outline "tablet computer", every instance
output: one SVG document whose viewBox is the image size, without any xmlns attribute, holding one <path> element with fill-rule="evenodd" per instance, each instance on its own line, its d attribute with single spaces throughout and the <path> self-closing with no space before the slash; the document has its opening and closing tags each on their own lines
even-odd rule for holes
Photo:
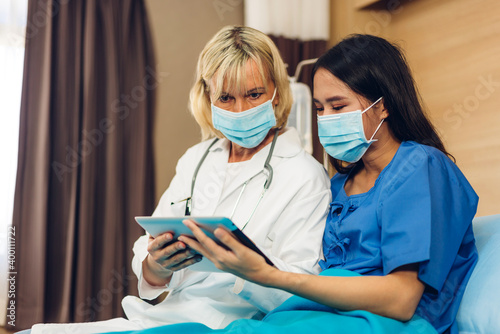
<svg viewBox="0 0 500 334">
<path fill-rule="evenodd" d="M 181 235 L 185 235 L 194 237 L 190 229 L 181 222 L 188 219 L 195 221 L 200 228 L 206 233 L 206 235 L 219 244 L 219 240 L 215 237 L 213 233 L 215 229 L 222 226 L 228 230 L 243 244 L 263 257 L 269 265 L 274 265 L 262 251 L 227 217 L 196 217 L 192 216 L 174 217 L 157 217 L 139 216 L 135 218 L 138 224 L 148 232 L 151 236 L 155 237 L 166 232 L 170 232 L 174 234 L 174 239 Z M 219 271 L 212 262 L 205 258 L 201 261 L 188 267 L 189 269 L 197 271 Z"/>
</svg>

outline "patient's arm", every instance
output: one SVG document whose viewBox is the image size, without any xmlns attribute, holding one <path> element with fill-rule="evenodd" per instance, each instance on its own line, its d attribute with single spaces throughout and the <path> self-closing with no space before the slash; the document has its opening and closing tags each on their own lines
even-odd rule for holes
<svg viewBox="0 0 500 334">
<path fill-rule="evenodd" d="M 293 273 L 281 271 L 267 264 L 263 258 L 240 243 L 228 232 L 220 228 L 216 230 L 215 234 L 229 249 L 224 248 L 219 246 L 204 234 L 194 223 L 187 221 L 186 225 L 192 230 L 197 240 L 186 237 L 178 238 L 189 246 L 202 254 L 210 260 L 220 269 L 234 274 L 247 280 L 269 287 L 278 288 L 325 305 L 342 310 L 363 310 L 402 321 L 408 320 L 412 317 L 424 291 L 424 284 L 419 280 L 417 275 L 418 265 L 410 265 L 399 268 L 385 276 L 330 277 Z"/>
<path fill-rule="evenodd" d="M 340 310 L 363 310 L 402 321 L 408 321 L 413 315 L 424 291 L 424 284 L 417 278 L 417 266 L 409 265 L 398 269 L 385 276 L 370 276 L 336 277 L 305 275 L 282 272 L 276 270 L 270 271 L 267 277 L 263 275 L 262 284 L 279 288 Z"/>
</svg>

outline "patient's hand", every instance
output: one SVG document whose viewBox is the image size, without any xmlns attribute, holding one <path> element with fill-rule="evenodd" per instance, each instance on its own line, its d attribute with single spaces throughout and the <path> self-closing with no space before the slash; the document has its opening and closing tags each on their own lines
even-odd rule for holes
<svg viewBox="0 0 500 334">
<path fill-rule="evenodd" d="M 271 272 L 278 271 L 275 267 L 268 265 L 263 257 L 242 244 L 228 231 L 220 227 L 215 230 L 214 234 L 225 247 L 220 246 L 206 235 L 192 220 L 186 220 L 182 222 L 193 232 L 195 238 L 191 238 L 186 236 L 180 236 L 179 239 L 186 243 L 190 248 L 194 249 L 213 262 L 218 269 L 231 273 L 242 278 L 262 285 L 266 285 Z"/>
<path fill-rule="evenodd" d="M 183 269 L 201 260 L 201 256 L 197 252 L 190 248 L 183 242 L 174 239 L 172 233 L 167 232 L 154 238 L 150 235 L 147 248 L 149 254 L 143 262 L 143 277 L 150 285 L 157 286 L 163 286 L 169 283 L 173 272 Z"/>
</svg>

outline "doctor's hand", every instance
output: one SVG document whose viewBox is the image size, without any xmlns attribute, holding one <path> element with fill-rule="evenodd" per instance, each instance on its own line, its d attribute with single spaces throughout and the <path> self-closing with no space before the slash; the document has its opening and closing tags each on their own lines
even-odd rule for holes
<svg viewBox="0 0 500 334">
<path fill-rule="evenodd" d="M 154 238 L 150 235 L 147 248 L 149 254 L 143 262 L 142 266 L 144 279 L 151 285 L 156 286 L 163 286 L 169 283 L 173 272 L 180 270 L 200 261 L 202 257 L 194 250 L 189 248 L 184 242 L 175 240 L 172 233 L 167 232 Z"/>
<path fill-rule="evenodd" d="M 247 280 L 263 285 L 267 285 L 267 281 L 273 272 L 278 271 L 276 268 L 267 264 L 264 258 L 239 242 L 230 232 L 223 228 L 217 228 L 214 232 L 214 234 L 226 248 L 219 245 L 210 238 L 191 220 L 186 220 L 182 222 L 192 231 L 195 238 L 187 236 L 180 236 L 179 240 L 185 243 L 185 244 L 213 262 L 218 269 L 228 272 Z"/>
</svg>

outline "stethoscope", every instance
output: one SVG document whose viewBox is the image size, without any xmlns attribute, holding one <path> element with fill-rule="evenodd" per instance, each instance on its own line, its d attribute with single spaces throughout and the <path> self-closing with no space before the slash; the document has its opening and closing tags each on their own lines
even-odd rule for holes
<svg viewBox="0 0 500 334">
<path fill-rule="evenodd" d="M 240 192 L 235 205 L 229 218 L 232 219 L 237 208 L 243 193 L 246 187 L 250 181 L 265 171 L 267 171 L 267 177 L 263 189 L 257 202 L 250 216 L 244 225 L 239 229 L 243 230 L 247 225 L 253 216 L 263 197 L 265 193 L 271 185 L 273 177 L 273 169 L 270 163 L 271 158 L 273 153 L 276 141 L 277 141 L 278 133 L 281 128 L 276 128 L 271 146 L 268 154 L 262 171 L 249 179 L 244 183 L 241 191 Z M 186 199 L 186 203 L 185 216 L 190 216 L 192 207 L 192 199 L 197 176 L 200 168 L 210 151 L 212 147 L 220 138 L 215 138 L 204 153 L 199 162 L 194 172 L 191 185 L 191 191 L 190 196 Z"/>
</svg>

